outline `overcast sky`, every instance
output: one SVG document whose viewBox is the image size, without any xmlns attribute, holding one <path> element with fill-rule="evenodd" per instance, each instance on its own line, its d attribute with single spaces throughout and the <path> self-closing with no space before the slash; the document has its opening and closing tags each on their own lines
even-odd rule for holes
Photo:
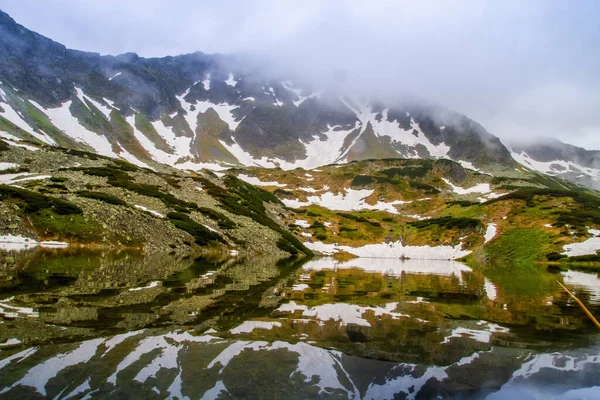
<svg viewBox="0 0 600 400">
<path fill-rule="evenodd" d="M 329 79 L 342 68 L 355 88 L 374 97 L 407 94 L 422 97 L 467 115 L 479 122 L 492 133 L 504 139 L 549 136 L 590 149 L 600 149 L 600 1 L 594 0 L 453 0 L 405 0 L 241 0 L 237 1 L 151 0 L 0 0 L 0 8 L 21 24 L 72 48 L 108 54 L 135 52 L 143 56 L 175 55 L 199 50 L 208 53 L 228 53 L 241 52 L 262 55 L 271 67 L 296 69 L 318 82 Z"/>
</svg>

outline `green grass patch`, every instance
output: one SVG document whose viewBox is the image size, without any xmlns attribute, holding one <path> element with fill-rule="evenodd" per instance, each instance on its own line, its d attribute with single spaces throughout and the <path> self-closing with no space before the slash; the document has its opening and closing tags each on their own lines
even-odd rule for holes
<svg viewBox="0 0 600 400">
<path fill-rule="evenodd" d="M 509 230 L 486 246 L 485 250 L 491 260 L 496 261 L 504 261 L 526 263 L 531 263 L 536 260 L 544 258 L 546 254 L 550 253 L 552 240 L 549 234 L 541 230 L 533 228 L 514 228 Z"/>
<path fill-rule="evenodd" d="M 479 219 L 458 217 L 446 216 L 440 218 L 423 220 L 410 222 L 408 225 L 410 225 L 420 229 L 434 226 L 438 226 L 447 229 L 451 229 L 456 228 L 460 230 L 468 229 L 472 229 L 483 228 L 483 224 Z"/>
<path fill-rule="evenodd" d="M 49 209 L 44 209 L 30 216 L 39 233 L 46 237 L 56 235 L 61 239 L 74 240 L 81 242 L 91 242 L 99 240 L 102 236 L 102 229 L 97 222 L 85 219 L 84 215 L 74 214 L 61 215 L 56 213 Z"/>
</svg>

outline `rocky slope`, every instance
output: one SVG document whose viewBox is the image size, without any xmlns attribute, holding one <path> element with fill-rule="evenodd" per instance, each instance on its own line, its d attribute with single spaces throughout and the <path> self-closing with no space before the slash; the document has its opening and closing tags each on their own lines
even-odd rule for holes
<svg viewBox="0 0 600 400">
<path fill-rule="evenodd" d="M 310 252 L 283 227 L 280 218 L 287 213 L 280 202 L 268 192 L 228 176 L 222 179 L 211 173 L 190 175 L 165 166 L 160 172 L 141 168 L 123 161 L 88 153 L 49 146 L 42 148 L 17 142 L 0 140 L 0 155 L 4 161 L 0 166 L 0 234 L 3 242 L 15 242 L 15 236 L 27 237 L 38 241 L 63 241 L 75 245 L 111 247 L 139 247 L 168 250 L 172 248 L 193 250 L 238 251 L 275 254 Z"/>
</svg>

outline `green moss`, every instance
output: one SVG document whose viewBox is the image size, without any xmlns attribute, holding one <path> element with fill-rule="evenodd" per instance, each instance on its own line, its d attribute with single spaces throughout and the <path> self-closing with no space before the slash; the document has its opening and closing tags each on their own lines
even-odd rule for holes
<svg viewBox="0 0 600 400">
<path fill-rule="evenodd" d="M 194 221 L 186 214 L 179 212 L 171 212 L 167 214 L 167 218 L 178 228 L 188 233 L 194 237 L 195 241 L 198 245 L 204 246 L 214 242 L 219 242 L 226 243 L 224 239 L 219 234 L 208 229 L 202 225 Z"/>
<path fill-rule="evenodd" d="M 277 245 L 280 249 L 285 251 L 293 255 L 299 254 L 298 253 L 298 249 L 293 245 L 286 239 L 282 237 L 277 241 Z"/>
<path fill-rule="evenodd" d="M 233 214 L 246 216 L 260 224 L 268 227 L 277 232 L 291 245 L 297 249 L 308 255 L 314 254 L 300 242 L 297 238 L 274 221 L 267 214 L 263 202 L 268 202 L 283 205 L 280 200 L 271 193 L 265 190 L 258 188 L 243 181 L 232 175 L 227 175 L 223 180 L 227 189 L 220 187 L 204 177 L 194 177 L 193 179 L 202 183 L 204 190 L 221 204 L 222 207 Z"/>
<path fill-rule="evenodd" d="M 201 207 L 197 210 L 204 215 L 212 219 L 217 222 L 219 227 L 223 229 L 232 229 L 236 227 L 236 224 L 229 218 L 222 213 L 212 209 L 204 207 Z"/>
<path fill-rule="evenodd" d="M 457 218 L 449 216 L 445 216 L 440 218 L 415 221 L 408 224 L 417 228 L 427 228 L 433 226 L 438 226 L 447 229 L 451 229 L 456 228 L 461 230 L 466 229 L 473 229 L 482 228 L 483 226 L 482 222 L 478 219 L 472 218 L 465 218 L 461 217 Z"/>
<path fill-rule="evenodd" d="M 356 187 L 362 187 L 370 185 L 378 181 L 375 177 L 374 177 L 366 175 L 359 175 L 355 177 L 354 178 L 351 183 L 351 187 L 355 188 Z"/>
<path fill-rule="evenodd" d="M 411 188 L 417 189 L 427 194 L 439 194 L 440 190 L 430 185 L 420 182 L 411 180 L 410 182 L 409 180 L 409 184 Z"/>
<path fill-rule="evenodd" d="M 75 168 L 71 170 L 80 170 L 85 174 L 95 176 L 106 177 L 108 184 L 129 190 L 144 196 L 152 197 L 160 199 L 165 205 L 181 211 L 198 210 L 197 204 L 178 199 L 173 195 L 162 191 L 158 186 L 154 185 L 140 184 L 133 182 L 132 178 L 122 169 L 131 170 L 127 168 L 138 168 L 128 163 L 123 162 L 119 168 L 111 166 L 83 168 Z"/>
<path fill-rule="evenodd" d="M 127 205 L 127 203 L 119 198 L 113 195 L 106 193 L 102 192 L 88 191 L 80 191 L 76 193 L 82 197 L 98 200 L 109 204 L 116 205 Z"/>
<path fill-rule="evenodd" d="M 56 237 L 60 239 L 74 240 L 80 242 L 91 242 L 99 240 L 102 236 L 102 229 L 96 221 L 86 220 L 84 216 L 77 214 L 61 215 L 54 212 L 49 209 L 44 209 L 31 216 L 33 223 L 40 234 L 44 237 Z"/>
<path fill-rule="evenodd" d="M 396 177 L 404 177 L 412 179 L 425 177 L 432 169 L 432 164 L 428 162 L 428 165 L 420 165 L 410 166 L 395 168 L 391 168 L 380 171 L 383 174 L 390 178 Z"/>
<path fill-rule="evenodd" d="M 65 215 L 82 214 L 82 209 L 70 202 L 41 194 L 35 192 L 6 185 L 0 185 L 0 200 L 11 199 L 15 200 L 19 203 L 23 204 L 24 208 L 24 212 L 30 214 L 38 212 L 42 210 L 49 210 L 59 215 Z"/>
<path fill-rule="evenodd" d="M 573 199 L 575 204 L 573 208 L 569 210 L 558 210 L 552 213 L 557 217 L 556 221 L 554 225 L 559 226 L 570 225 L 575 228 L 583 229 L 588 224 L 600 224 L 600 198 L 593 194 L 580 188 L 577 190 L 569 190 L 554 188 L 545 189 L 529 188 L 522 188 L 518 190 L 495 199 L 490 200 L 485 203 L 487 205 L 508 200 L 521 200 L 525 201 L 527 207 L 535 207 L 540 201 L 540 197 L 547 197 L 553 199 L 564 197 Z"/>
</svg>

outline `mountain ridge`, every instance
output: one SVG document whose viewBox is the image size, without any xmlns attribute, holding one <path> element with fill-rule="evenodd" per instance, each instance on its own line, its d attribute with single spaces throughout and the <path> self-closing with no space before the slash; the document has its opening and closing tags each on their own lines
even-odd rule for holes
<svg viewBox="0 0 600 400">
<path fill-rule="evenodd" d="M 139 166 L 155 168 L 162 163 L 181 169 L 197 170 L 203 168 L 220 170 L 235 166 L 252 166 L 311 169 L 328 164 L 375 158 L 450 158 L 471 169 L 489 171 L 514 168 L 517 161 L 532 169 L 557 175 L 551 168 L 527 161 L 518 150 L 510 151 L 498 138 L 464 115 L 420 101 L 372 102 L 342 93 L 299 86 L 283 77 L 270 77 L 232 55 L 211 55 L 200 52 L 157 58 L 143 58 L 132 52 L 114 56 L 68 49 L 63 45 L 19 25 L 7 14 L 0 11 L 0 130 L 5 139 L 23 139 L 122 158 Z M 560 174 L 566 178 L 590 187 L 598 187 L 600 171 L 593 168 L 576 174 Z M 573 153 L 562 151 L 564 163 L 572 162 Z M 541 146 L 537 151 L 528 151 L 539 159 L 543 151 Z"/>
</svg>

